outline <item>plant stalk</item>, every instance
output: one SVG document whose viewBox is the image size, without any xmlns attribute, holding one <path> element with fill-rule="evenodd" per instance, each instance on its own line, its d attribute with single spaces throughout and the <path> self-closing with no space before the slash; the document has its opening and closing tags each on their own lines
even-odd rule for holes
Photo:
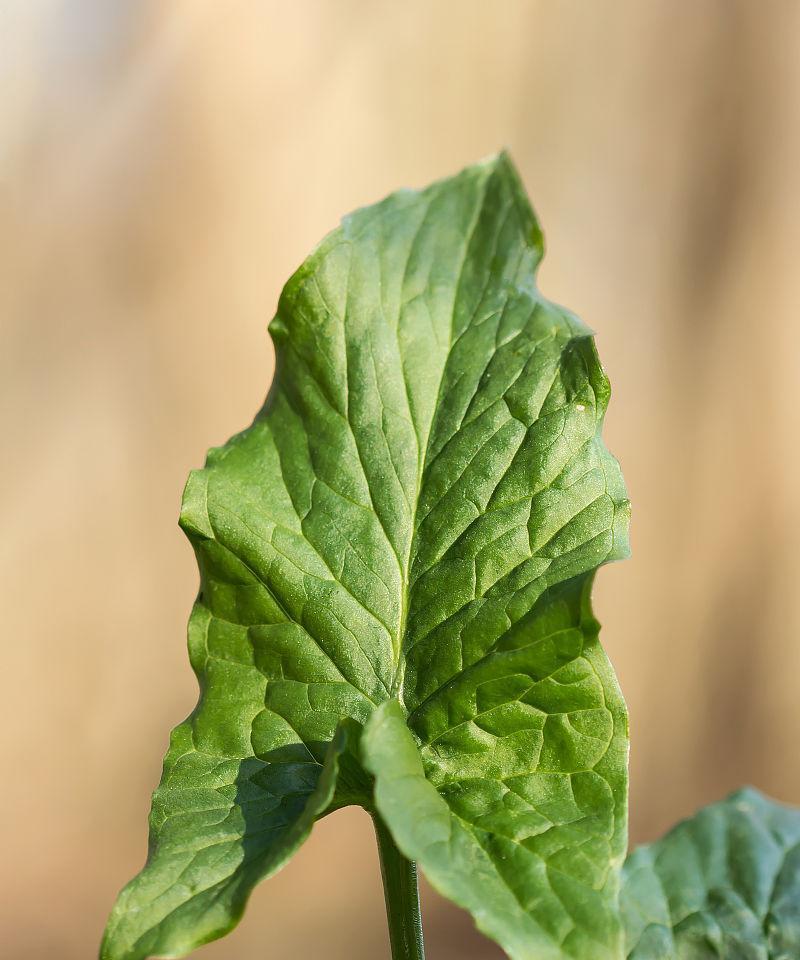
<svg viewBox="0 0 800 960">
<path fill-rule="evenodd" d="M 377 813 L 373 819 L 378 844 L 385 899 L 392 960 L 424 960 L 424 949 L 416 864 L 403 856 Z"/>
</svg>

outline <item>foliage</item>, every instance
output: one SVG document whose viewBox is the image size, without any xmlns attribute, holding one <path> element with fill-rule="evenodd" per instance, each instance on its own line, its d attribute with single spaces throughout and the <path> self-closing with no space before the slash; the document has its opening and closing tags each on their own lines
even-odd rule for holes
<svg viewBox="0 0 800 960">
<path fill-rule="evenodd" d="M 688 943 L 784 944 L 779 934 L 753 938 L 754 925 L 786 919 L 797 857 L 779 869 L 776 858 L 796 840 L 797 820 L 753 795 L 729 801 L 629 858 L 621 912 L 620 882 L 626 846 L 628 733 L 625 707 L 591 612 L 590 589 L 597 566 L 627 554 L 628 505 L 619 469 L 599 436 L 610 391 L 589 331 L 574 315 L 542 298 L 534 279 L 543 251 L 541 232 L 509 159 L 503 154 L 418 192 L 401 191 L 344 219 L 286 284 L 270 330 L 276 345 L 276 375 L 267 400 L 251 426 L 215 451 L 186 484 L 180 521 L 197 554 L 202 586 L 189 623 L 189 651 L 202 693 L 194 713 L 174 731 L 152 807 L 148 864 L 119 896 L 100 951 L 104 960 L 181 955 L 233 928 L 254 885 L 280 868 L 308 835 L 315 819 L 350 803 L 370 811 L 384 836 L 516 960 L 616 960 L 628 950 L 635 959 L 668 957 Z M 757 903 L 744 874 L 725 860 L 730 843 L 743 844 L 761 872 Z M 670 852 L 689 843 L 699 850 L 689 888 L 681 871 L 690 865 Z M 753 808 L 747 841 L 740 838 L 741 803 Z M 766 831 L 776 842 L 762 861 L 760 838 Z M 735 955 L 699 947 L 685 957 Z M 740 949 L 737 957 L 783 956 Z"/>
</svg>

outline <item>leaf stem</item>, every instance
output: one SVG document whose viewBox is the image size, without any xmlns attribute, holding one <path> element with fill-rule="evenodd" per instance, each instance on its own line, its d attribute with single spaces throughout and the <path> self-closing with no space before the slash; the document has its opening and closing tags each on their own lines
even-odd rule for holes
<svg viewBox="0 0 800 960">
<path fill-rule="evenodd" d="M 379 851 L 387 915 L 392 960 L 425 960 L 416 863 L 405 858 L 396 845 L 391 835 L 376 813 L 373 818 Z"/>
</svg>

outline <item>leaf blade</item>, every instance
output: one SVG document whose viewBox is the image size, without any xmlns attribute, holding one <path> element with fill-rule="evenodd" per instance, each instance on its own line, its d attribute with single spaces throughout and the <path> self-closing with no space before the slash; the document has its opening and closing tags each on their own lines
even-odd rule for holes
<svg viewBox="0 0 800 960">
<path fill-rule="evenodd" d="M 339 721 L 365 724 L 387 701 L 401 704 L 428 783 L 453 816 L 465 805 L 490 817 L 499 784 L 513 802 L 498 828 L 522 831 L 549 809 L 556 841 L 546 851 L 553 876 L 531 869 L 531 858 L 542 857 L 542 841 L 526 836 L 512 848 L 526 879 L 517 899 L 518 931 L 502 934 L 524 952 L 523 931 L 548 929 L 549 949 L 609 958 L 620 942 L 613 906 L 625 835 L 627 720 L 613 673 L 599 645 L 588 596 L 595 567 L 627 553 L 627 500 L 618 468 L 599 438 L 609 390 L 587 327 L 538 293 L 534 276 L 543 252 L 542 234 L 509 159 L 503 154 L 418 192 L 404 190 L 347 217 L 288 281 L 270 330 L 276 345 L 276 374 L 268 397 L 253 425 L 210 454 L 205 468 L 190 475 L 180 521 L 196 552 L 202 587 L 190 629 L 190 656 L 202 690 L 199 706 L 177 733 L 154 804 L 151 869 L 177 870 L 165 838 L 184 812 L 167 788 L 176 769 L 201 790 L 222 769 L 233 782 L 243 766 L 274 782 L 273 798 L 289 834 L 302 821 Z M 220 932 L 276 855 L 268 842 L 244 880 L 234 867 L 222 880 Z M 234 859 L 241 856 L 253 833 L 236 792 L 226 798 Z M 329 803 L 373 803 L 366 780 L 356 773 Z M 105 960 L 140 960 L 123 942 L 117 950 L 112 932 Z M 571 917 L 561 898 L 589 901 L 581 916 Z M 218 827 L 195 818 L 195 845 Z M 177 940 L 194 943 L 191 910 Z M 127 910 L 148 912 L 148 905 L 128 896 Z M 201 861 L 193 865 L 206 879 L 216 865 Z M 578 837 L 580 850 L 571 857 L 564 844 Z"/>
</svg>

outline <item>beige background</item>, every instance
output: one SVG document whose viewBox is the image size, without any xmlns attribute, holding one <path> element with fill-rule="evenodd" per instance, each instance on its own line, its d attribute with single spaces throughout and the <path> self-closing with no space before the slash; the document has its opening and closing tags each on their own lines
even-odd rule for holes
<svg viewBox="0 0 800 960">
<path fill-rule="evenodd" d="M 208 0 L 7 0 L 0 8 L 0 293 L 2 686 L 2 954 L 10 960 L 83 960 L 92 956 L 115 891 L 143 862 L 146 812 L 169 728 L 192 707 L 196 688 L 185 654 L 184 625 L 196 587 L 195 562 L 175 523 L 182 483 L 207 449 L 248 423 L 268 386 L 273 362 L 265 329 L 283 281 L 340 214 L 402 185 L 420 185 L 508 144 L 544 223 L 549 249 L 541 286 L 592 324 L 615 389 L 606 435 L 625 470 L 634 506 L 633 559 L 601 573 L 596 602 L 632 714 L 632 837 L 638 842 L 745 780 L 789 801 L 800 802 L 800 724 L 798 352 L 800 341 L 800 5 L 789 0 L 656 0 L 227 2 Z M 354 810 L 324 822 L 294 862 L 255 894 L 247 919 L 230 939 L 201 950 L 199 958 L 365 960 L 388 956 L 369 822 Z M 461 914 L 425 892 L 430 960 L 497 957 Z"/>
</svg>

